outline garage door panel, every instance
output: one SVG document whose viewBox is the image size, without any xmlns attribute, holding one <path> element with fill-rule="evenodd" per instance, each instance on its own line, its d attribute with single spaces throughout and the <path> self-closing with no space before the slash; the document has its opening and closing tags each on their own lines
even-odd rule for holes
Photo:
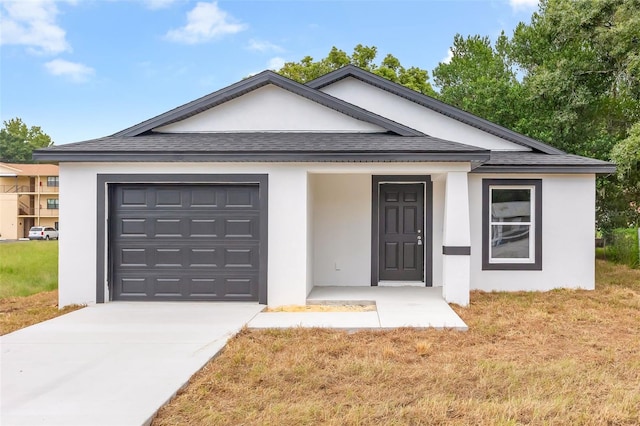
<svg viewBox="0 0 640 426">
<path fill-rule="evenodd" d="M 218 207 L 218 192 L 211 191 L 206 188 L 194 188 L 191 193 L 191 197 L 190 204 L 191 207 L 205 207 L 207 208 Z"/>
<path fill-rule="evenodd" d="M 156 248 L 152 251 L 153 255 L 153 260 L 152 265 L 159 267 L 178 267 L 182 268 L 184 265 L 184 257 L 182 248 Z"/>
<path fill-rule="evenodd" d="M 251 290 L 253 285 L 253 280 L 249 278 L 243 278 L 239 277 L 237 278 L 229 278 L 225 280 L 225 293 L 227 296 L 240 297 L 244 297 L 251 294 Z"/>
<path fill-rule="evenodd" d="M 147 259 L 147 253 L 145 248 L 124 248 L 119 251 L 119 257 L 117 260 L 116 264 L 122 266 L 129 266 L 127 267 L 136 266 L 147 267 L 149 263 Z"/>
<path fill-rule="evenodd" d="M 225 208 L 255 208 L 257 205 L 257 201 L 251 192 L 243 191 L 240 187 L 235 189 L 228 189 L 226 192 Z"/>
<path fill-rule="evenodd" d="M 138 218 L 123 218 L 120 224 L 120 235 L 134 236 L 143 237 L 147 237 L 146 228 L 146 219 Z"/>
<path fill-rule="evenodd" d="M 118 282 L 120 289 L 120 293 L 125 294 L 136 297 L 145 297 L 147 294 L 147 279 L 144 277 L 124 277 Z"/>
<path fill-rule="evenodd" d="M 134 207 L 147 207 L 147 192 L 142 188 L 123 188 L 118 197 L 119 205 L 123 206 Z"/>
<path fill-rule="evenodd" d="M 257 218 L 248 218 L 225 219 L 224 223 L 224 238 L 258 238 L 257 227 L 258 229 L 258 222 Z"/>
<path fill-rule="evenodd" d="M 226 248 L 224 252 L 224 267 L 231 269 L 253 269 L 257 268 L 257 256 L 255 256 L 255 252 L 249 248 L 237 247 L 235 248 Z"/>
<path fill-rule="evenodd" d="M 143 276 L 139 273 L 125 276 L 115 286 L 119 295 L 118 300 L 147 300 L 151 299 L 164 300 L 253 300 L 257 297 L 257 275 L 222 274 L 214 276 L 196 276 L 188 277 L 176 275 L 158 276 Z"/>
<path fill-rule="evenodd" d="M 190 237 L 205 237 L 209 238 L 213 237 L 217 237 L 219 233 L 217 227 L 219 221 L 213 218 L 207 218 L 197 219 L 189 218 L 188 233 Z"/>
<path fill-rule="evenodd" d="M 117 222 L 114 230 L 115 237 L 126 238 L 134 242 L 137 236 L 141 241 L 149 239 L 200 237 L 231 239 L 259 239 L 260 225 L 258 214 L 234 214 L 231 219 L 229 215 L 219 213 L 203 215 L 189 213 L 189 217 L 182 217 L 175 214 L 158 216 L 157 212 L 146 217 L 141 217 L 139 211 L 135 216 L 129 217 L 120 216 L 113 219 Z"/>
<path fill-rule="evenodd" d="M 218 255 L 219 251 L 214 248 L 190 248 L 189 265 L 191 267 L 196 267 L 217 268 L 219 263 Z"/>
<path fill-rule="evenodd" d="M 154 289 L 154 296 L 183 296 L 182 290 L 183 291 L 182 279 L 179 277 L 168 277 L 166 278 L 157 278 L 155 282 Z"/>
<path fill-rule="evenodd" d="M 258 186 L 241 185 L 121 185 L 115 187 L 110 220 L 112 227 L 110 238 L 114 299 L 125 300 L 258 300 L 260 214 Z"/>
</svg>

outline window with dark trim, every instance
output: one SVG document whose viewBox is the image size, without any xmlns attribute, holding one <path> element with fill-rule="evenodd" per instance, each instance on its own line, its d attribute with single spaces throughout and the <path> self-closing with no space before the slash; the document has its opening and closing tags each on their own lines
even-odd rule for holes
<svg viewBox="0 0 640 426">
<path fill-rule="evenodd" d="M 47 178 L 47 186 L 50 187 L 59 187 L 59 177 L 57 176 L 50 176 L 48 177 Z"/>
<path fill-rule="evenodd" d="M 542 179 L 483 179 L 482 189 L 483 193 L 482 207 L 483 221 L 482 240 L 483 244 L 482 255 L 482 270 L 542 270 Z"/>
<path fill-rule="evenodd" d="M 59 209 L 59 199 L 47 199 L 47 209 Z"/>
</svg>

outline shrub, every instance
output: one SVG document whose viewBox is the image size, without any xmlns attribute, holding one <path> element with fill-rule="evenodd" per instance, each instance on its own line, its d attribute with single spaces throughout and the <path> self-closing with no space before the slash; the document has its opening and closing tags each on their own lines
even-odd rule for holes
<svg viewBox="0 0 640 426">
<path fill-rule="evenodd" d="M 605 253 L 607 259 L 618 263 L 625 264 L 633 268 L 637 268 L 640 267 L 640 251 L 638 237 L 638 228 L 619 228 L 613 230 L 609 237 L 605 241 L 606 246 Z"/>
</svg>

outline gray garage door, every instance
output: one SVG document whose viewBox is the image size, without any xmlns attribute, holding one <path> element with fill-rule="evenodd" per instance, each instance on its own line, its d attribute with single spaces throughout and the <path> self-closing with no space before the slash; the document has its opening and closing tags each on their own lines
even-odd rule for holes
<svg viewBox="0 0 640 426">
<path fill-rule="evenodd" d="M 173 185 L 119 184 L 111 189 L 110 236 L 110 259 L 113 296 L 114 300 L 231 300 L 258 301 L 259 251 L 259 194 L 257 185 Z"/>
</svg>

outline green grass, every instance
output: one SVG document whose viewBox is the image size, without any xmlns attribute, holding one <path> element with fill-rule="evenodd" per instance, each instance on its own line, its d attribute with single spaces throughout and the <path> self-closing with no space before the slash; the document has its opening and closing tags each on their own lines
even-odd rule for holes
<svg viewBox="0 0 640 426">
<path fill-rule="evenodd" d="M 18 242 L 0 243 L 0 299 L 9 297 L 26 296 L 45 291 L 57 290 L 58 280 L 58 241 L 23 241 Z"/>
</svg>

